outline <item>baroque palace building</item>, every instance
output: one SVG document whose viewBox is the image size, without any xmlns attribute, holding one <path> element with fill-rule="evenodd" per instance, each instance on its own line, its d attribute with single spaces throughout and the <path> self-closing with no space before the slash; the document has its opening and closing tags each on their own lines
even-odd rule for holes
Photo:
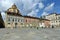
<svg viewBox="0 0 60 40">
<path fill-rule="evenodd" d="M 37 18 L 37 17 L 31 17 L 31 16 L 22 16 L 15 4 L 14 5 L 13 4 L 11 8 L 8 9 L 5 13 L 6 14 L 6 17 L 5 20 L 4 20 L 5 26 L 6 28 L 9 27 L 9 28 L 12 27 L 12 28 L 15 28 L 17 27 L 20 28 L 20 27 L 39 27 L 41 24 L 40 18 Z M 49 20 L 46 20 L 45 24 L 47 24 L 46 22 Z M 49 22 L 50 22 L 50 21 Z"/>
<path fill-rule="evenodd" d="M 18 9 L 17 8 L 15 4 L 13 5 L 12 6 L 12 7 L 8 9 L 5 13 L 6 13 L 6 17 L 4 23 L 5 21 L 5 27 L 25 27 L 34 26 L 35 27 L 40 25 L 38 25 L 39 23 L 39 18 L 28 16 L 22 16 Z"/>
<path fill-rule="evenodd" d="M 13 5 L 12 6 L 12 7 L 8 9 L 5 13 L 6 13 L 6 17 L 4 23 L 5 21 L 5 27 L 21 27 L 24 23 L 24 18 L 21 14 L 17 8 L 15 4 Z"/>
<path fill-rule="evenodd" d="M 45 17 L 45 18 L 50 20 L 50 24 L 56 27 L 60 27 L 60 14 L 55 13 L 51 13 L 53 14 L 50 14 L 46 16 Z"/>
</svg>

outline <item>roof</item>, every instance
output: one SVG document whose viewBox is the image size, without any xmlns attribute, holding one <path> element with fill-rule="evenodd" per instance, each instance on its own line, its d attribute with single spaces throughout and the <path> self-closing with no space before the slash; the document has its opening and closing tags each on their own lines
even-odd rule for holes
<svg viewBox="0 0 60 40">
<path fill-rule="evenodd" d="M 22 16 L 22 15 L 18 13 L 8 12 L 7 13 L 8 15 L 17 16 Z"/>
<path fill-rule="evenodd" d="M 7 12 L 8 15 L 17 16 L 23 17 L 26 18 L 31 18 L 36 19 L 40 19 L 40 18 L 29 16 L 23 16 L 18 13 Z"/>
<path fill-rule="evenodd" d="M 45 19 L 39 19 L 42 21 L 49 21 L 51 20 Z"/>
<path fill-rule="evenodd" d="M 29 16 L 23 16 L 26 18 L 31 18 L 36 19 L 40 19 L 40 18 Z"/>
<path fill-rule="evenodd" d="M 16 16 L 25 17 L 23 18 L 28 18 L 37 19 L 41 21 L 49 21 L 51 20 L 45 19 L 41 19 L 36 17 L 28 16 L 23 16 L 18 13 L 15 13 L 7 12 L 8 15 Z"/>
<path fill-rule="evenodd" d="M 60 14 L 55 13 L 51 13 L 48 15 L 45 16 L 54 15 L 52 14 L 60 15 Z"/>
</svg>

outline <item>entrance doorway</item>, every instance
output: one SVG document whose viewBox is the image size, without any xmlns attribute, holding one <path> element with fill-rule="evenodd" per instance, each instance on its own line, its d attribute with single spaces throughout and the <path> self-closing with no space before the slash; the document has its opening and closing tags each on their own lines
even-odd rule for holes
<svg viewBox="0 0 60 40">
<path fill-rule="evenodd" d="M 15 28 L 17 28 L 17 23 L 15 23 Z"/>
</svg>

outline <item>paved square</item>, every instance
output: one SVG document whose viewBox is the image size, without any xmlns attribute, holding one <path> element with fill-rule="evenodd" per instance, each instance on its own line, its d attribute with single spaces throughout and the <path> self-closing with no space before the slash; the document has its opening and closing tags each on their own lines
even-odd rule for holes
<svg viewBox="0 0 60 40">
<path fill-rule="evenodd" d="M 44 29 L 40 28 L 39 29 L 33 28 L 19 28 L 21 29 L 17 28 L 12 29 L 6 28 L 4 29 L 0 29 L 0 40 L 60 40 L 60 28 L 52 28 L 54 29 L 50 28 L 42 28 Z"/>
</svg>

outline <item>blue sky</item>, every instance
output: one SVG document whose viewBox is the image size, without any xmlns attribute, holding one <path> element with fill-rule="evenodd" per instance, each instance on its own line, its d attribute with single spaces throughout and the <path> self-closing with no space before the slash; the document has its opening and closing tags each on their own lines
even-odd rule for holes
<svg viewBox="0 0 60 40">
<path fill-rule="evenodd" d="M 0 11 L 1 11 L 3 16 L 6 15 L 2 12 L 5 11 L 9 8 L 15 3 L 20 11 L 22 15 L 26 15 L 36 17 L 38 17 L 50 14 L 51 13 L 55 12 L 59 14 L 60 12 L 60 0 L 0 0 Z"/>
</svg>

